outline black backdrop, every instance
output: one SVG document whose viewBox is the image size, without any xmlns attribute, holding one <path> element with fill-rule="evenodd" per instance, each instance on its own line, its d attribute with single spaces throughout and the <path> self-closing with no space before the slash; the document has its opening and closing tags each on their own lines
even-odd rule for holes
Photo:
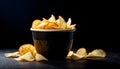
<svg viewBox="0 0 120 69">
<path fill-rule="evenodd" d="M 76 27 L 77 29 L 74 35 L 74 41 L 73 48 L 78 49 L 76 48 L 83 47 L 93 49 L 97 48 L 101 48 L 107 50 L 112 50 L 117 51 L 119 50 L 117 46 L 115 48 L 114 43 L 112 43 L 113 40 L 109 38 L 106 32 L 109 31 L 104 27 L 106 26 L 105 23 L 106 23 L 105 18 L 107 19 L 109 16 L 108 14 L 110 13 L 109 10 L 110 7 L 102 3 L 97 2 L 85 1 L 78 1 L 56 0 L 17 0 L 0 0 L 0 31 L 1 29 L 0 38 L 0 48 L 17 48 L 21 45 L 27 43 L 32 43 L 33 45 L 32 38 L 32 37 L 30 29 L 32 22 L 35 19 L 49 18 L 52 15 L 50 14 L 54 14 L 56 17 L 60 15 L 64 17 L 66 21 L 70 16 L 72 19 L 72 23 L 78 24 L 77 25 Z M 108 38 L 108 39 L 106 38 L 107 36 Z"/>
</svg>

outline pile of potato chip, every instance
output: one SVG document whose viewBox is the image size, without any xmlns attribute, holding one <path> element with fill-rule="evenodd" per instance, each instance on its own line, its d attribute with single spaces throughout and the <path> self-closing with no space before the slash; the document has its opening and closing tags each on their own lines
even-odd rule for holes
<svg viewBox="0 0 120 69">
<path fill-rule="evenodd" d="M 71 29 L 69 30 L 75 29 L 76 24 L 71 25 L 72 20 L 70 19 L 72 18 L 68 18 L 68 19 L 67 23 L 62 16 L 58 16 L 58 19 L 56 20 L 55 16 L 52 14 L 50 18 L 48 19 L 43 18 L 43 20 L 37 19 L 32 22 L 32 29 L 65 29 L 63 30 L 67 29 Z"/>
<path fill-rule="evenodd" d="M 13 58 L 18 61 L 47 61 L 49 60 L 42 55 L 38 53 L 37 52 L 35 48 L 32 44 L 24 44 L 20 46 L 17 52 L 9 53 L 5 53 L 4 56 L 9 58 Z"/>
<path fill-rule="evenodd" d="M 32 44 L 24 44 L 20 46 L 17 52 L 9 53 L 5 53 L 4 56 L 8 58 L 13 58 L 17 61 L 48 61 L 48 59 L 39 53 L 38 54 L 35 48 Z M 104 50 L 100 49 L 96 49 L 91 52 L 87 54 L 87 50 L 84 48 L 80 48 L 74 53 L 73 51 L 69 51 L 68 55 L 67 55 L 66 59 L 77 60 L 91 58 L 102 58 L 106 57 L 106 52 Z"/>
<path fill-rule="evenodd" d="M 69 52 L 66 58 L 67 59 L 77 60 L 91 58 L 105 58 L 106 56 L 106 52 L 104 50 L 100 49 L 96 49 L 88 53 L 87 54 L 87 50 L 84 48 L 80 48 L 74 53 L 73 51 L 69 51 Z"/>
</svg>

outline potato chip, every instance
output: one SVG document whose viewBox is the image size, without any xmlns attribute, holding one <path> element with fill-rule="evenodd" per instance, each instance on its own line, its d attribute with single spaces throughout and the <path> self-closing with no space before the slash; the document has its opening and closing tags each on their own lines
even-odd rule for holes
<svg viewBox="0 0 120 69">
<path fill-rule="evenodd" d="M 59 29 L 61 29 L 61 24 L 60 19 L 57 19 L 56 21 L 56 25 L 57 24 Z"/>
<path fill-rule="evenodd" d="M 68 20 L 66 24 L 66 22 L 62 16 L 59 16 L 57 20 L 56 19 L 54 15 L 52 14 L 50 18 L 48 20 L 44 18 L 42 19 L 44 20 L 34 20 L 32 24 L 32 28 L 35 29 L 75 29 L 76 24 L 71 25 L 71 23 L 72 19 L 70 17 Z"/>
<path fill-rule="evenodd" d="M 70 29 L 75 29 L 76 24 L 72 24 L 74 25 L 70 25 L 69 28 Z"/>
<path fill-rule="evenodd" d="M 99 57 L 97 58 L 102 57 L 106 57 L 106 52 L 104 50 L 100 49 L 96 49 L 94 50 L 87 55 L 87 57 L 91 57 L 95 58 Z"/>
<path fill-rule="evenodd" d="M 24 44 L 20 46 L 19 49 L 19 54 L 22 55 L 27 54 L 25 53 L 31 52 L 34 57 L 36 55 L 36 51 L 35 47 L 31 44 Z"/>
<path fill-rule="evenodd" d="M 59 16 L 60 25 L 59 25 L 61 29 L 66 29 L 67 25 L 63 17 L 61 16 Z"/>
<path fill-rule="evenodd" d="M 66 59 L 71 59 L 71 57 L 74 52 L 73 51 L 69 51 L 67 56 Z"/>
<path fill-rule="evenodd" d="M 35 27 L 38 29 L 45 29 L 45 25 L 46 27 L 48 23 L 44 21 L 43 21 L 37 26 Z"/>
<path fill-rule="evenodd" d="M 34 20 L 32 24 L 32 28 L 36 28 L 41 22 L 41 20 L 37 19 L 35 20 Z"/>
<path fill-rule="evenodd" d="M 35 57 L 35 60 L 38 61 L 47 61 L 49 60 L 42 55 L 37 53 Z"/>
<path fill-rule="evenodd" d="M 15 60 L 20 61 L 34 61 L 34 57 L 31 52 L 27 52 L 27 53 L 23 55 L 18 58 L 14 58 Z"/>
<path fill-rule="evenodd" d="M 83 57 L 75 53 L 73 53 L 71 57 L 71 59 L 75 60 L 79 60 L 84 58 Z"/>
<path fill-rule="evenodd" d="M 47 29 L 54 29 L 58 28 L 58 24 L 57 26 L 56 22 L 49 22 L 47 26 L 44 27 Z"/>
<path fill-rule="evenodd" d="M 76 52 L 76 54 L 80 56 L 81 57 L 85 58 L 87 56 L 87 52 L 85 48 L 79 48 Z"/>
<path fill-rule="evenodd" d="M 20 56 L 19 53 L 20 52 L 15 52 L 11 53 L 5 53 L 4 56 L 10 58 L 15 58 Z"/>
<path fill-rule="evenodd" d="M 70 28 L 71 22 L 71 18 L 69 18 L 67 22 L 67 28 Z"/>
<path fill-rule="evenodd" d="M 56 20 L 54 15 L 52 14 L 50 18 L 49 17 L 48 21 L 53 22 L 57 21 Z"/>
</svg>

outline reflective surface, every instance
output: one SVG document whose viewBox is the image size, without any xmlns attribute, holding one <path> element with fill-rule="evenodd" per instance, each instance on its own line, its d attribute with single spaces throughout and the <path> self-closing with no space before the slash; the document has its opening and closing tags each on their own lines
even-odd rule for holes
<svg viewBox="0 0 120 69">
<path fill-rule="evenodd" d="M 16 49 L 12 50 L 8 49 L 7 50 L 3 49 L 5 50 L 0 50 L 0 69 L 16 69 L 14 68 L 19 69 L 106 69 L 104 68 L 109 69 L 107 68 L 112 69 L 119 69 L 120 67 L 120 57 L 119 59 L 120 53 L 108 52 L 107 53 L 107 57 L 102 59 L 98 58 L 94 59 L 96 58 L 91 58 L 83 60 L 83 59 L 78 61 L 66 60 L 50 60 L 47 62 L 41 61 L 43 62 L 18 62 L 14 60 L 11 58 L 6 58 L 4 57 L 4 53 L 9 52 L 13 52 L 18 50 Z"/>
</svg>

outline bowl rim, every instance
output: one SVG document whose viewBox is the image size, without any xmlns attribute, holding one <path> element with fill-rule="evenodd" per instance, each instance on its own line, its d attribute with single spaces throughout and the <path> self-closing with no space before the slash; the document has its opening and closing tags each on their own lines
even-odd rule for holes
<svg viewBox="0 0 120 69">
<path fill-rule="evenodd" d="M 42 32 L 73 32 L 77 30 L 75 29 L 36 29 L 30 28 L 31 31 L 35 31 Z"/>
</svg>

